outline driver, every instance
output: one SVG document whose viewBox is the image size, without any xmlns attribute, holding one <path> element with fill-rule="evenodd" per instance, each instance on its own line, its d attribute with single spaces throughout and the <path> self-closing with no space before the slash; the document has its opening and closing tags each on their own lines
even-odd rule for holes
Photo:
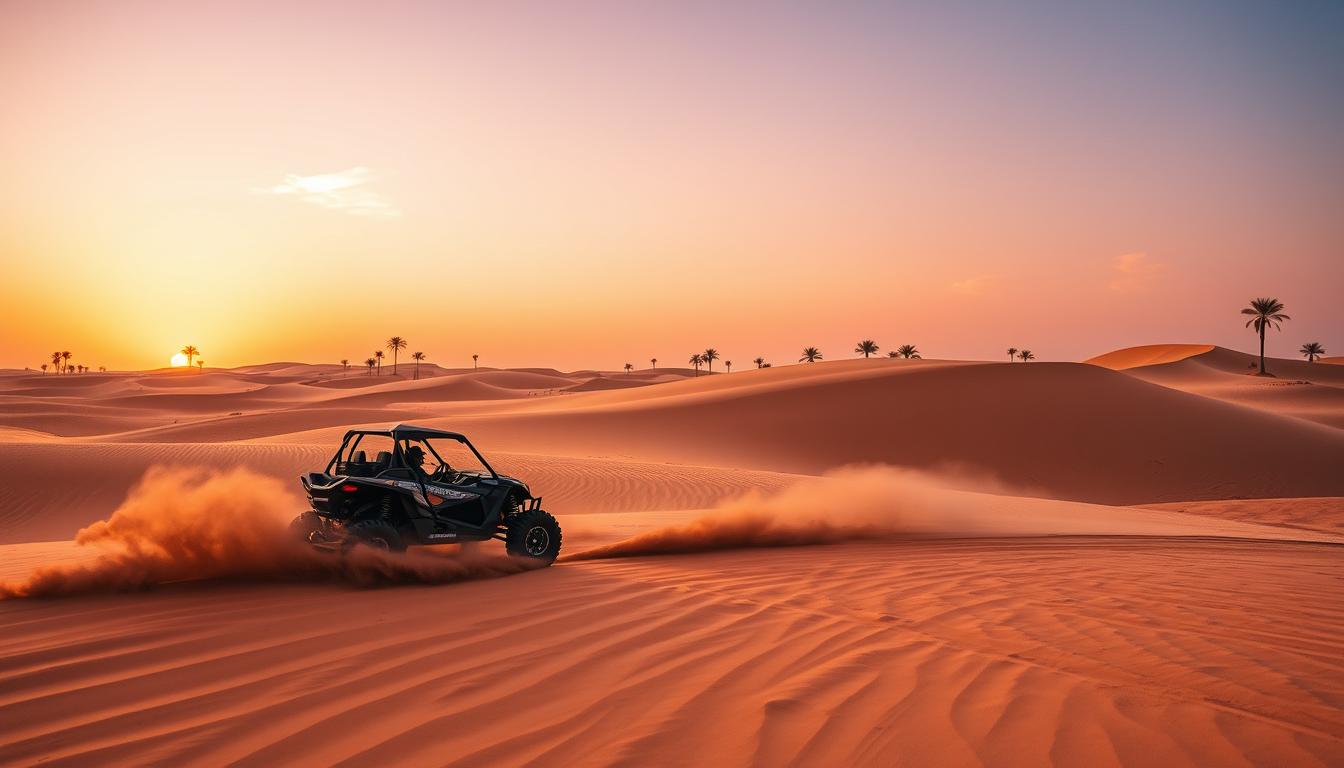
<svg viewBox="0 0 1344 768">
<path fill-rule="evenodd" d="M 425 452 L 420 446 L 410 446 L 406 452 L 406 458 L 408 466 L 423 478 L 429 479 L 429 475 L 425 470 L 423 466 L 425 461 Z"/>
</svg>

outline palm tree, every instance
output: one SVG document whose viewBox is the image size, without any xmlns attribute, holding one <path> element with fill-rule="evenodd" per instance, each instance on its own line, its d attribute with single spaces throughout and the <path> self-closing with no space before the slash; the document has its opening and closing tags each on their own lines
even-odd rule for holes
<svg viewBox="0 0 1344 768">
<path fill-rule="evenodd" d="M 349 363 L 348 359 L 341 359 L 340 363 L 343 369 L 343 376 L 347 371 L 348 373 Z"/>
<path fill-rule="evenodd" d="M 752 361 L 758 369 L 764 366 L 765 362 L 764 358 L 759 356 Z"/>
<path fill-rule="evenodd" d="M 366 375 L 372 375 L 377 362 L 372 356 L 364 361 L 366 366 L 368 370 Z"/>
<path fill-rule="evenodd" d="M 384 353 L 381 351 L 375 351 L 374 356 L 376 361 L 377 369 L 377 375 L 381 376 L 381 361 L 384 357 Z"/>
<path fill-rule="evenodd" d="M 634 369 L 634 365 L 628 362 L 624 364 L 624 369 L 627 375 Z"/>
<path fill-rule="evenodd" d="M 652 368 L 656 370 L 657 358 L 651 358 L 650 360 Z"/>
<path fill-rule="evenodd" d="M 875 354 L 879 349 L 878 343 L 870 339 L 859 341 L 854 351 L 862 354 L 866 360 L 871 354 Z"/>
<path fill-rule="evenodd" d="M 725 361 L 725 367 L 728 373 L 731 373 L 732 361 Z"/>
<path fill-rule="evenodd" d="M 1035 359 L 1034 354 L 1029 350 L 1024 349 L 1018 352 L 1018 357 L 1023 361 L 1029 361 Z"/>
<path fill-rule="evenodd" d="M 902 345 L 896 350 L 897 354 L 906 359 L 922 359 L 915 345 L 907 344 Z"/>
<path fill-rule="evenodd" d="M 1290 317 L 1281 313 L 1285 308 L 1283 304 L 1274 298 L 1256 298 L 1250 301 L 1250 306 L 1241 310 L 1241 314 L 1252 316 L 1246 323 L 1246 327 L 1253 327 L 1259 335 L 1260 342 L 1259 375 L 1266 375 L 1264 360 L 1265 327 L 1272 325 L 1275 329 L 1279 329 L 1282 321 L 1290 320 Z"/>
<path fill-rule="evenodd" d="M 412 353 L 411 356 L 415 363 L 414 380 L 418 380 L 418 374 L 420 362 L 424 360 L 426 356 L 425 353 L 417 351 Z"/>
<path fill-rule="evenodd" d="M 694 375 L 698 376 L 700 365 L 704 362 L 702 357 L 699 353 L 692 355 L 688 362 L 695 368 L 696 374 Z"/>
<path fill-rule="evenodd" d="M 199 353 L 198 349 L 192 345 L 186 345 L 180 352 L 188 357 L 188 366 L 192 365 L 193 357 Z"/>
<path fill-rule="evenodd" d="M 1315 362 L 1316 358 L 1325 355 L 1325 348 L 1318 342 L 1310 342 L 1303 345 L 1300 350 L 1300 353 L 1308 358 L 1309 362 Z"/>
<path fill-rule="evenodd" d="M 60 353 L 60 357 L 62 358 L 64 370 L 67 374 L 70 370 L 69 361 L 72 356 L 72 353 L 68 351 L 64 351 Z"/>
<path fill-rule="evenodd" d="M 99 371 L 102 372 L 106 372 L 106 367 L 104 366 L 99 366 Z"/>
<path fill-rule="evenodd" d="M 196 364 L 198 368 L 198 370 L 203 372 L 204 361 L 200 359 L 196 359 Z"/>
<path fill-rule="evenodd" d="M 407 347 L 407 342 L 404 338 L 397 336 L 393 336 L 387 340 L 386 347 L 393 353 L 394 359 L 394 364 L 393 375 L 397 374 L 397 360 L 399 351 Z"/>
<path fill-rule="evenodd" d="M 1010 363 L 1013 361 L 1018 351 L 1015 347 L 1008 347 L 1007 352 Z"/>
<path fill-rule="evenodd" d="M 477 367 L 479 355 L 477 354 L 472 354 L 473 365 L 473 369 L 476 369 Z"/>
<path fill-rule="evenodd" d="M 824 359 L 822 354 L 816 347 L 805 347 L 799 362 L 805 362 L 812 363 Z"/>
<path fill-rule="evenodd" d="M 51 355 L 51 364 L 56 374 L 60 374 L 61 356 L 61 352 L 53 352 Z"/>
<path fill-rule="evenodd" d="M 701 355 L 703 362 L 708 366 L 708 372 L 712 373 L 712 362 L 720 357 L 719 353 L 713 348 L 707 348 Z"/>
<path fill-rule="evenodd" d="M 49 366 L 47 363 L 43 363 L 40 367 L 43 373 L 43 375 L 45 375 Z"/>
</svg>

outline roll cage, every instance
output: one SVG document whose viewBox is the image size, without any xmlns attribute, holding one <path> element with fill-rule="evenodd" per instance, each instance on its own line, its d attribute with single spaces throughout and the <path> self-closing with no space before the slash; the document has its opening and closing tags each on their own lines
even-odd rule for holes
<svg viewBox="0 0 1344 768">
<path fill-rule="evenodd" d="M 498 484 L 500 477 L 490 464 L 465 435 L 448 431 L 407 425 L 398 425 L 385 430 L 373 429 L 351 430 L 346 433 L 340 446 L 323 470 L 328 476 L 339 475 L 374 477 L 393 477 L 415 481 L 426 491 L 424 474 L 413 469 L 407 461 L 403 446 L 408 441 L 416 441 L 431 453 L 440 466 L 448 464 L 435 449 L 431 438 L 455 441 L 464 445 L 490 475 L 490 479 L 483 482 Z M 388 437 L 392 442 L 392 449 L 387 463 L 353 460 L 360 454 L 359 447 L 364 438 L 369 436 Z"/>
</svg>

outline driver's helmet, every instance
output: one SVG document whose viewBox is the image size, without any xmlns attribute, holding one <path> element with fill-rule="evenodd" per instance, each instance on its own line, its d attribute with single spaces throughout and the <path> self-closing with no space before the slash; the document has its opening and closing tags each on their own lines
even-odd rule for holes
<svg viewBox="0 0 1344 768">
<path fill-rule="evenodd" d="M 417 467 L 421 466 L 425 460 L 425 452 L 420 446 L 410 446 L 406 452 L 407 461 L 410 466 Z"/>
</svg>

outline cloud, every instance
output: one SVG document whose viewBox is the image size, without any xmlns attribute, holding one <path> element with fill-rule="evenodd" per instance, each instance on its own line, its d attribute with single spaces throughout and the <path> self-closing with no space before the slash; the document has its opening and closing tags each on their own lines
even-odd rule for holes
<svg viewBox="0 0 1344 768">
<path fill-rule="evenodd" d="M 952 282 L 949 287 L 952 292 L 959 294 L 971 296 L 978 296 L 983 294 L 998 282 L 998 276 L 991 274 L 981 274 L 957 281 Z"/>
<path fill-rule="evenodd" d="M 377 192 L 365 186 L 372 178 L 370 170 L 363 166 L 332 173 L 303 176 L 292 174 L 286 175 L 282 183 L 265 189 L 253 189 L 260 194 L 291 197 L 306 203 L 343 212 L 348 214 L 376 218 L 392 218 L 401 216 L 401 211 Z"/>
<path fill-rule="evenodd" d="M 1115 292 L 1129 293 L 1145 291 L 1153 287 L 1168 270 L 1168 264 L 1154 260 L 1142 251 L 1120 255 L 1113 260 L 1114 275 L 1108 287 Z"/>
</svg>

